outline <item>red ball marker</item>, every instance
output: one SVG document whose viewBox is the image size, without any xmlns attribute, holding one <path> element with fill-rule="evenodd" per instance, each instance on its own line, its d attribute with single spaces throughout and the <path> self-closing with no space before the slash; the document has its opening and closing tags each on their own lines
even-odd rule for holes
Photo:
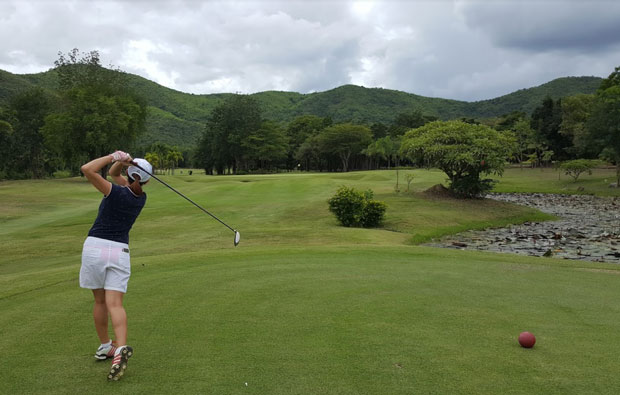
<svg viewBox="0 0 620 395">
<path fill-rule="evenodd" d="M 531 348 L 535 345 L 536 341 L 536 340 L 535 336 L 531 333 L 526 331 L 521 333 L 520 334 L 518 338 L 519 343 L 522 347 L 527 348 Z"/>
</svg>

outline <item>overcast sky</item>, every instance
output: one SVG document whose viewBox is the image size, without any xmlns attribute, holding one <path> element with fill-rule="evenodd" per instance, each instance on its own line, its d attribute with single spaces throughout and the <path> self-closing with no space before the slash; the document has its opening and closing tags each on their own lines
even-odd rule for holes
<svg viewBox="0 0 620 395">
<path fill-rule="evenodd" d="M 51 0 L 0 0 L 0 69 L 20 74 L 45 71 L 51 68 L 60 51 L 67 54 L 73 47 L 84 51 L 99 50 L 103 66 L 112 65 L 180 91 L 199 94 L 225 92 L 251 93 L 268 90 L 281 90 L 305 93 L 328 90 L 344 84 L 351 84 L 400 90 L 425 96 L 471 101 L 489 99 L 565 76 L 608 76 L 620 62 L 620 1 L 610 0 L 495 0 L 457 0 L 271 1 L 125 0 L 121 1 Z"/>
</svg>

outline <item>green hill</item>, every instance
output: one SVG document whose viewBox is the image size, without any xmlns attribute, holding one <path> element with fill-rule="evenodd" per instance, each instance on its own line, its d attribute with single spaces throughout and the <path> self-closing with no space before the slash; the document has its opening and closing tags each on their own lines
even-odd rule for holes
<svg viewBox="0 0 620 395">
<path fill-rule="evenodd" d="M 564 77 L 539 86 L 520 90 L 494 99 L 470 102 L 425 97 L 400 91 L 378 88 L 368 88 L 352 85 L 345 85 L 328 91 L 306 94 L 291 92 L 269 91 L 252 94 L 263 108 L 265 118 L 287 123 L 298 115 L 311 114 L 325 117 L 329 116 L 335 121 L 350 121 L 370 124 L 375 122 L 390 123 L 400 112 L 416 110 L 444 119 L 473 118 L 485 118 L 499 116 L 516 110 L 531 113 L 547 95 L 555 99 L 580 93 L 594 93 L 602 79 L 597 77 Z M 186 148 L 192 148 L 201 134 L 206 120 L 215 106 L 231 94 L 227 93 L 202 95 L 188 94 L 165 87 L 137 75 L 128 74 L 129 84 L 147 99 L 148 107 L 147 133 L 140 138 L 140 144 L 158 141 Z M 0 70 L 0 106 L 4 105 L 17 92 L 36 86 L 51 90 L 56 88 L 56 74 L 54 70 L 35 74 L 18 75 Z"/>
</svg>

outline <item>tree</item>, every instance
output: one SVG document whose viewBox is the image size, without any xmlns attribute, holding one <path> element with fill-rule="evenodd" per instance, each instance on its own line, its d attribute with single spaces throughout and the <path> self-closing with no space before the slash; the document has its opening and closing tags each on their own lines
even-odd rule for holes
<svg viewBox="0 0 620 395">
<path fill-rule="evenodd" d="M 63 161 L 63 166 L 76 175 L 81 164 L 89 158 L 98 157 L 117 149 L 128 150 L 146 127 L 146 100 L 128 87 L 125 78 L 125 74 L 117 70 L 109 70 L 100 66 L 98 51 L 93 51 L 78 58 L 80 52 L 75 49 L 66 56 L 59 52 L 59 58 L 55 63 L 60 85 L 62 106 L 58 111 L 46 117 L 42 130 L 46 142 Z M 106 176 L 107 168 L 103 168 L 102 175 Z"/>
<path fill-rule="evenodd" d="M 424 126 L 410 131 L 405 134 L 401 147 L 401 154 L 414 162 L 421 163 L 429 167 L 437 167 L 446 173 L 450 181 L 450 188 L 456 195 L 464 197 L 477 197 L 489 191 L 492 187 L 493 181 L 489 179 L 481 179 L 479 175 L 502 174 L 506 160 L 511 155 L 515 148 L 515 139 L 511 132 L 500 133 L 487 126 L 470 124 L 459 121 L 435 121 Z"/>
<path fill-rule="evenodd" d="M 251 134 L 259 130 L 262 124 L 261 116 L 262 112 L 256 99 L 246 95 L 232 95 L 214 108 L 206 124 L 205 131 L 199 143 L 198 154 L 200 163 L 210 175 L 214 169 L 220 174 L 231 168 L 234 174 L 239 169 L 247 169 L 249 157 L 248 153 L 251 148 L 245 143 Z"/>
<path fill-rule="evenodd" d="M 601 148 L 606 152 L 616 165 L 617 186 L 620 187 L 620 67 L 616 67 L 607 79 L 603 80 L 600 87 L 597 91 L 592 106 L 591 114 L 586 126 L 590 138 Z"/>
<path fill-rule="evenodd" d="M 388 133 L 388 126 L 382 123 L 373 123 L 370 128 L 374 139 L 376 140 L 377 139 L 385 137 Z"/>
<path fill-rule="evenodd" d="M 560 164 L 560 169 L 564 170 L 565 174 L 573 178 L 573 182 L 576 182 L 578 178 L 582 173 L 587 172 L 592 175 L 592 170 L 601 163 L 597 160 L 578 159 L 564 162 Z"/>
<path fill-rule="evenodd" d="M 264 121 L 259 129 L 251 134 L 243 144 L 247 150 L 249 158 L 256 163 L 258 169 L 268 169 L 273 166 L 277 167 L 279 165 L 284 164 L 287 157 L 289 146 L 287 137 L 284 130 L 275 122 L 271 121 Z"/>
<path fill-rule="evenodd" d="M 81 53 L 76 47 L 65 55 L 61 52 L 58 52 L 58 58 L 54 63 L 58 79 L 60 89 L 65 91 L 84 86 L 113 86 L 121 88 L 126 84 L 126 75 L 121 70 L 110 65 L 108 70 L 102 67 L 100 61 L 100 54 L 96 50 L 85 53 Z"/>
<path fill-rule="evenodd" d="M 0 179 L 7 178 L 8 165 L 11 159 L 10 154 L 12 151 L 12 144 L 13 130 L 12 125 L 8 122 L 0 119 Z"/>
<path fill-rule="evenodd" d="M 388 170 L 389 169 L 393 160 L 399 159 L 400 141 L 401 139 L 389 136 L 386 136 L 373 142 L 362 152 L 371 158 L 377 157 L 387 161 Z"/>
<path fill-rule="evenodd" d="M 562 120 L 561 100 L 555 101 L 550 97 L 546 97 L 540 106 L 536 108 L 532 114 L 531 121 L 531 127 L 539 136 L 541 145 L 547 146 L 549 150 L 553 151 L 557 159 L 562 160 L 568 157 L 566 149 L 571 147 L 571 142 L 570 138 L 560 133 L 560 127 Z"/>
<path fill-rule="evenodd" d="M 303 115 L 297 117 L 288 124 L 286 130 L 286 134 L 290 141 L 291 147 L 296 149 L 299 146 L 309 137 L 317 134 L 328 125 L 326 123 L 326 119 L 315 115 Z"/>
<path fill-rule="evenodd" d="M 586 124 L 590 116 L 594 95 L 580 94 L 563 98 L 561 105 L 562 117 L 559 133 L 569 138 L 572 142 L 572 147 L 566 150 L 575 157 L 596 157 L 598 153 L 589 138 L 586 127 Z"/>
<path fill-rule="evenodd" d="M 178 165 L 179 161 L 183 160 L 183 154 L 179 151 L 177 147 L 173 147 L 166 155 L 166 159 L 168 163 L 171 167 L 171 174 L 175 175 L 174 174 L 175 169 Z"/>
<path fill-rule="evenodd" d="M 371 130 L 365 126 L 347 123 L 333 125 L 327 128 L 320 134 L 320 139 L 321 151 L 327 153 L 335 155 L 340 159 L 343 171 L 348 171 L 349 163 L 352 156 L 360 154 L 364 148 L 368 146 L 372 140 Z"/>
<path fill-rule="evenodd" d="M 46 175 L 47 154 L 43 135 L 41 131 L 45 121 L 45 117 L 49 114 L 52 108 L 51 100 L 47 93 L 40 88 L 33 88 L 17 95 L 11 99 L 9 106 L 14 118 L 13 124 L 12 143 L 13 151 L 10 155 L 13 172 L 34 178 L 41 178 Z"/>
<path fill-rule="evenodd" d="M 161 158 L 157 152 L 147 152 L 144 157 L 153 167 L 153 171 L 155 172 L 157 168 L 161 168 L 162 164 Z"/>
<path fill-rule="evenodd" d="M 523 119 L 517 121 L 511 126 L 509 130 L 513 132 L 516 138 L 515 153 L 515 157 L 520 165 L 525 159 L 525 155 L 528 150 L 536 147 L 535 134 L 531 128 L 530 123 L 527 119 L 523 118 Z M 536 156 L 538 159 L 538 154 Z"/>
<path fill-rule="evenodd" d="M 321 149 L 319 136 L 310 136 L 303 142 L 297 150 L 295 154 L 295 159 L 298 161 L 303 163 L 306 170 L 315 169 L 322 170 L 321 157 Z"/>
<path fill-rule="evenodd" d="M 417 110 L 411 110 L 413 111 L 403 112 L 397 115 L 392 124 L 388 130 L 388 134 L 392 137 L 396 138 L 402 135 L 409 130 L 420 127 L 430 122 L 435 121 L 438 119 L 437 117 L 428 115 L 424 115 L 421 111 Z"/>
<path fill-rule="evenodd" d="M 146 106 L 142 99 L 128 92 L 124 93 L 114 90 L 110 87 L 106 88 L 90 86 L 85 86 L 68 90 L 64 97 L 65 108 L 59 112 L 49 115 L 46 119 L 42 131 L 49 146 L 63 159 L 65 167 L 77 174 L 80 164 L 89 158 L 99 157 L 117 149 L 127 150 L 132 146 L 138 135 L 145 131 L 146 111 Z"/>
</svg>

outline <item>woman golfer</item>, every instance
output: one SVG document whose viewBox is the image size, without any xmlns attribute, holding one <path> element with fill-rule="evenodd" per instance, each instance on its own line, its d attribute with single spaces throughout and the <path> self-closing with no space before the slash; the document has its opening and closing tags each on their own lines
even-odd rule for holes
<svg viewBox="0 0 620 395">
<path fill-rule="evenodd" d="M 129 231 L 146 203 L 146 195 L 141 188 L 151 176 L 132 164 L 132 161 L 151 174 L 152 166 L 144 159 L 132 159 L 130 155 L 118 150 L 112 154 L 93 160 L 82 166 L 81 170 L 86 177 L 104 196 L 100 204 L 97 217 L 84 242 L 80 275 L 80 287 L 92 290 L 94 297 L 93 316 L 96 330 L 101 343 L 94 357 L 100 360 L 114 358 L 108 376 L 108 380 L 118 380 L 124 373 L 129 358 L 133 353 L 133 348 L 127 345 L 127 316 L 122 304 L 130 275 Z M 99 173 L 100 169 L 113 162 L 109 172 L 114 184 L 103 178 Z M 108 314 L 111 319 L 116 340 L 114 343 L 108 335 Z M 121 174 L 121 170 L 127 166 L 127 180 Z"/>
</svg>

